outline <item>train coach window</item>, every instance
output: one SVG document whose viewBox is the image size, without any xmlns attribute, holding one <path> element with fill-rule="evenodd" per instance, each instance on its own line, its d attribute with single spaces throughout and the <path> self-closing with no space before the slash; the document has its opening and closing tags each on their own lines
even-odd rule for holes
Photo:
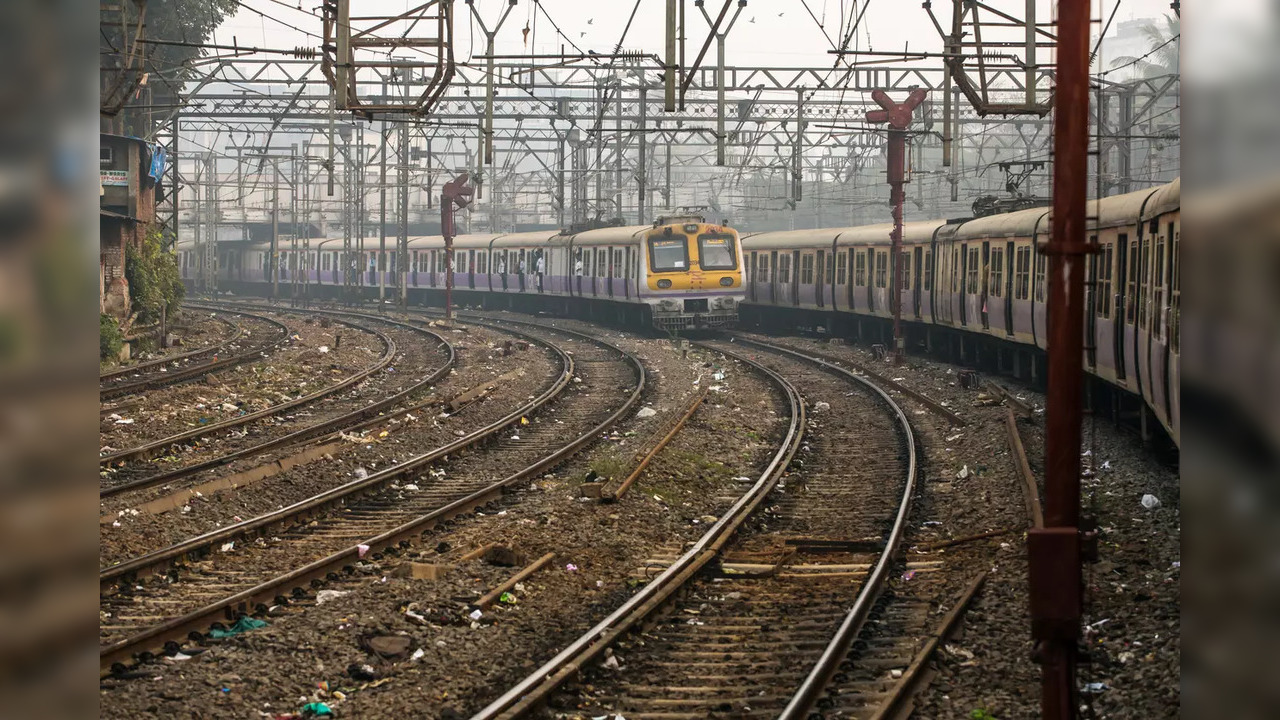
<svg viewBox="0 0 1280 720">
<path fill-rule="evenodd" d="M 1110 318 L 1113 298 L 1112 291 L 1114 252 L 1114 246 L 1108 242 L 1101 245 L 1100 252 L 1097 256 L 1098 267 L 1096 279 L 1097 315 L 1104 318 Z"/>
<path fill-rule="evenodd" d="M 1133 323 L 1135 318 L 1135 310 L 1137 294 L 1137 249 L 1136 244 L 1127 244 L 1127 233 L 1119 235 L 1121 247 L 1128 246 L 1128 253 L 1126 269 L 1125 310 L 1125 319 L 1127 323 Z"/>
<path fill-rule="evenodd" d="M 923 279 L 923 289 L 932 293 L 934 268 L 933 267 L 933 255 L 932 251 L 926 250 L 924 254 Z"/>
<path fill-rule="evenodd" d="M 883 288 L 887 287 L 887 278 L 888 252 L 875 252 L 875 288 Z"/>
<path fill-rule="evenodd" d="M 1029 298 L 1029 293 L 1031 265 L 1031 246 L 1016 247 L 1015 254 L 1015 271 L 1014 286 L 1015 300 L 1025 300 Z"/>
<path fill-rule="evenodd" d="M 999 297 L 1003 295 L 1003 280 L 1004 266 L 1003 249 L 999 248 L 992 248 L 990 259 L 990 278 L 991 284 L 990 293 L 992 296 Z"/>
<path fill-rule="evenodd" d="M 781 255 L 778 260 L 778 267 L 777 278 L 779 282 L 785 284 L 790 283 L 791 279 L 790 273 L 791 267 L 791 260 L 790 255 Z"/>
<path fill-rule="evenodd" d="M 814 256 L 810 254 L 806 254 L 801 257 L 801 275 L 800 282 L 803 284 L 813 284 L 814 278 Z"/>
<path fill-rule="evenodd" d="M 979 248 L 970 248 L 969 253 L 967 272 L 968 275 L 966 292 L 969 294 L 977 294 L 979 291 Z"/>
<path fill-rule="evenodd" d="M 688 268 L 689 255 L 686 238 L 682 235 L 656 235 L 649 238 L 650 267 L 652 272 L 670 272 L 683 271 Z"/>
<path fill-rule="evenodd" d="M 845 285 L 847 276 L 847 255 L 844 253 L 839 253 L 836 257 L 836 284 L 840 286 Z"/>
<path fill-rule="evenodd" d="M 1046 256 L 1040 252 L 1035 252 L 1035 302 L 1044 302 L 1046 295 L 1046 267 L 1047 263 Z"/>
<path fill-rule="evenodd" d="M 699 264 L 703 269 L 716 270 L 732 270 L 737 269 L 737 259 L 733 235 L 726 233 L 710 233 L 698 235 L 698 242 Z"/>
<path fill-rule="evenodd" d="M 900 265 L 903 288 L 910 291 L 912 284 L 910 254 L 905 252 L 900 254 Z"/>
<path fill-rule="evenodd" d="M 855 271 L 854 284 L 857 286 L 864 286 L 867 284 L 866 267 L 866 252 L 858 252 L 855 256 Z"/>
</svg>

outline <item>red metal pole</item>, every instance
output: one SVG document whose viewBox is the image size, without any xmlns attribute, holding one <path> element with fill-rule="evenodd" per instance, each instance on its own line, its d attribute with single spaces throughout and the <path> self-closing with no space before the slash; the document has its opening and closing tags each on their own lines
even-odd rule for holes
<svg viewBox="0 0 1280 720">
<path fill-rule="evenodd" d="M 903 290 L 901 253 L 905 174 L 905 157 L 906 129 L 911 123 L 913 111 L 926 98 L 926 90 L 916 88 L 901 105 L 894 102 L 881 90 L 873 90 L 872 97 L 883 110 L 867 112 L 867 120 L 871 123 L 888 123 L 890 128 L 887 151 L 887 179 L 891 189 L 891 209 L 894 226 L 891 235 L 891 260 L 892 276 L 890 305 L 894 320 L 893 325 L 894 336 L 893 363 L 900 364 L 905 345 L 901 329 L 901 298 Z"/>
<path fill-rule="evenodd" d="M 459 208 L 464 207 L 470 203 L 475 191 L 466 184 L 469 178 L 469 173 L 463 173 L 458 177 L 446 183 L 442 189 L 440 205 L 441 213 L 441 231 L 445 245 L 446 284 L 445 289 L 445 322 L 452 322 L 453 256 L 453 240 L 455 235 L 454 218 L 455 206 Z"/>
<path fill-rule="evenodd" d="M 1045 473 L 1045 527 L 1031 530 L 1028 540 L 1032 632 L 1042 670 L 1042 717 L 1048 720 L 1075 718 L 1077 705 L 1076 674 L 1082 598 L 1080 512 L 1080 456 L 1083 378 L 1083 286 L 1085 257 L 1090 252 L 1085 225 L 1089 103 L 1088 52 L 1090 3 L 1086 0 L 1059 0 L 1057 27 L 1058 50 L 1055 96 L 1053 198 L 1050 241 L 1044 251 L 1049 261 L 1048 344 L 1048 392 L 1046 400 Z"/>
<path fill-rule="evenodd" d="M 905 343 L 902 336 L 901 326 L 902 284 L 901 250 L 903 230 L 903 217 L 905 169 L 905 133 L 901 130 L 890 130 L 888 140 L 887 173 L 891 191 L 890 203 L 893 222 L 893 228 L 891 232 L 891 267 L 893 268 L 891 304 L 891 310 L 893 314 L 893 326 L 894 346 L 892 356 L 893 365 L 900 364 Z"/>
</svg>

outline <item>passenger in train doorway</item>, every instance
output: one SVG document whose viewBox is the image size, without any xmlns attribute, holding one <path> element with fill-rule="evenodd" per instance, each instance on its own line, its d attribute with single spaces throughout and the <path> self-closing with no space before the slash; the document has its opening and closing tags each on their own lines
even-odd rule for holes
<svg viewBox="0 0 1280 720">
<path fill-rule="evenodd" d="M 537 251 L 536 266 L 537 282 L 538 292 L 543 292 L 543 279 L 545 268 L 543 252 L 541 250 Z"/>
<path fill-rule="evenodd" d="M 518 261 L 518 273 L 520 290 L 521 292 L 525 291 L 525 276 L 527 272 L 526 265 L 526 259 L 523 251 L 522 251 Z"/>
<path fill-rule="evenodd" d="M 508 290 L 507 283 L 507 275 L 505 259 L 505 251 L 497 255 L 498 259 L 496 268 L 497 272 L 501 277 L 502 286 L 504 291 Z"/>
<path fill-rule="evenodd" d="M 576 252 L 576 257 L 574 271 L 577 292 L 581 295 L 582 289 L 583 263 L 582 254 L 582 250 L 578 249 Z"/>
</svg>

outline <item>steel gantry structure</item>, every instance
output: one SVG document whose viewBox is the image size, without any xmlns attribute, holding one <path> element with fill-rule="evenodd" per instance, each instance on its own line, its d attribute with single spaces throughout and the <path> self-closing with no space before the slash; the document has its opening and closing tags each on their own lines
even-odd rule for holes
<svg viewBox="0 0 1280 720">
<path fill-rule="evenodd" d="M 342 232 L 346 284 L 359 291 L 366 233 L 375 229 L 383 249 L 389 224 L 395 228 L 399 295 L 411 226 L 429 224 L 435 184 L 446 176 L 469 171 L 478 198 L 461 229 L 500 232 L 533 225 L 568 227 L 603 221 L 647 222 L 656 208 L 701 205 L 741 225 L 768 227 L 844 225 L 883 220 L 888 197 L 883 181 L 885 132 L 864 122 L 876 90 L 900 100 L 917 88 L 928 96 L 908 137 L 908 177 L 915 185 L 909 199 L 918 214 L 960 216 L 974 196 L 1004 190 L 997 162 L 1049 160 L 1050 120 L 1035 113 L 1004 117 L 990 107 L 975 108 L 949 65 L 848 63 L 828 68 L 729 67 L 718 52 L 716 65 L 685 71 L 682 102 L 667 112 L 665 64 L 657 55 L 620 50 L 612 55 L 483 56 L 455 66 L 451 85 L 435 97 L 429 115 L 418 112 L 415 103 L 433 90 L 434 67 L 366 67 L 381 81 L 364 83 L 355 112 L 339 112 L 323 61 L 284 57 L 241 57 L 212 61 L 176 111 L 158 107 L 157 139 L 174 148 L 174 185 L 184 188 L 181 206 L 168 209 L 175 225 L 192 219 L 194 187 L 212 184 L 228 192 L 204 197 L 203 206 L 217 205 L 223 221 L 270 217 L 259 168 L 246 166 L 251 151 L 267 152 L 283 138 L 308 150 L 335 189 L 312 193 L 307 226 L 326 236 Z M 1096 161 L 1107 193 L 1176 176 L 1178 79 L 1173 76 L 1117 84 L 1097 82 L 1093 128 L 1098 151 Z M 1051 68 L 1037 66 L 1031 74 L 1012 67 L 987 68 L 982 80 L 988 99 L 1029 98 L 1029 87 L 1051 87 Z M 185 151 L 213 153 L 215 160 L 198 181 Z M 1032 176 L 1024 190 L 1047 192 L 1048 172 Z M 201 147 L 235 134 L 240 154 L 223 147 Z M 707 17 L 713 36 L 730 28 Z M 368 107 L 388 110 L 368 118 Z"/>
</svg>

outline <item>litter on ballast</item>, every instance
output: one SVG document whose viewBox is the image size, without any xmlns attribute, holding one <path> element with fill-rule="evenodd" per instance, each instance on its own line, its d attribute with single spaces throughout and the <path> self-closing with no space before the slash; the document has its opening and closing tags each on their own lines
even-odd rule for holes
<svg viewBox="0 0 1280 720">
<path fill-rule="evenodd" d="M 221 545 L 220 551 L 224 553 L 232 551 L 234 548 L 234 541 L 230 541 Z"/>
<path fill-rule="evenodd" d="M 647 418 L 655 416 L 657 413 L 657 411 L 650 407 L 645 407 L 638 411 L 636 417 L 639 418 Z"/>
<path fill-rule="evenodd" d="M 476 609 L 469 614 L 469 616 L 472 620 L 476 621 L 480 620 L 483 616 L 483 611 Z"/>
<path fill-rule="evenodd" d="M 363 559 L 370 549 L 370 546 L 366 544 L 357 544 L 358 557 Z"/>
<path fill-rule="evenodd" d="M 322 604 L 349 594 L 349 591 L 343 591 L 328 589 L 318 591 L 316 598 L 317 605 Z"/>
<path fill-rule="evenodd" d="M 972 474 L 967 464 L 965 464 L 962 468 L 956 475 L 957 479 L 965 480 Z"/>
<path fill-rule="evenodd" d="M 575 572 L 579 570 L 578 566 L 572 563 L 568 563 L 565 567 L 566 571 L 571 572 Z"/>
<path fill-rule="evenodd" d="M 830 410 L 830 404 L 824 401 L 819 401 L 814 403 L 813 408 L 813 412 L 816 413 L 824 412 Z"/>
<path fill-rule="evenodd" d="M 1151 510 L 1160 507 L 1161 503 L 1157 497 L 1151 494 L 1144 494 L 1141 499 L 1141 505 L 1146 509 Z"/>
</svg>

